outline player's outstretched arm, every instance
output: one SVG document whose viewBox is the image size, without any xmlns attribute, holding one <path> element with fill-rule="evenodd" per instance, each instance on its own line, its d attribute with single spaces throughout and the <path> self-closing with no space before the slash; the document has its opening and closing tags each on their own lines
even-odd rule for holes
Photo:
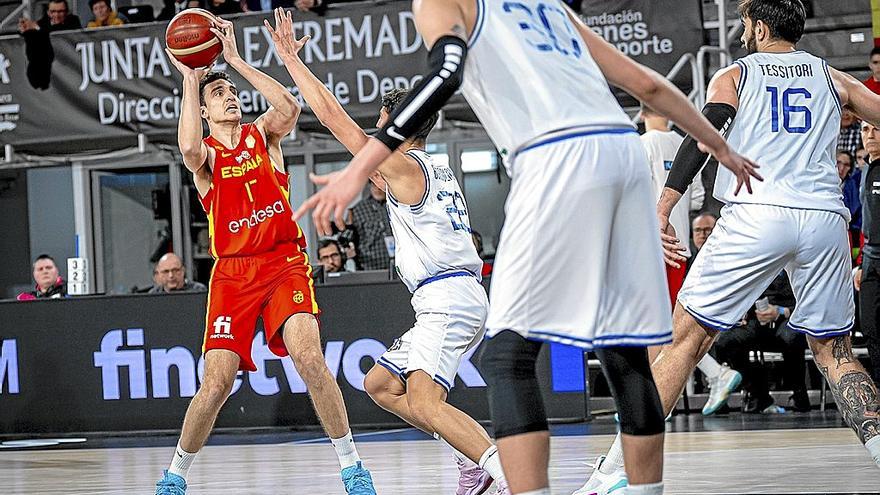
<svg viewBox="0 0 880 495">
<path fill-rule="evenodd" d="M 293 130 L 301 110 L 295 98 L 285 87 L 266 74 L 251 66 L 242 59 L 238 51 L 232 22 L 218 18 L 215 21 L 216 26 L 210 30 L 221 40 L 223 47 L 223 55 L 228 64 L 246 79 L 258 92 L 264 96 L 272 107 L 258 119 L 257 124 L 265 133 L 268 140 L 279 140 Z"/>
<path fill-rule="evenodd" d="M 674 122 L 699 142 L 701 147 L 713 155 L 723 165 L 732 171 L 737 177 L 739 188 L 743 185 L 751 192 L 750 177 L 761 179 L 756 170 L 757 166 L 750 160 L 741 156 L 729 147 L 722 136 L 707 119 L 703 117 L 674 85 L 654 71 L 634 61 L 619 51 L 584 24 L 569 8 L 569 16 L 579 31 L 592 56 L 609 82 L 623 89 Z"/>
<path fill-rule="evenodd" d="M 202 140 L 202 127 L 200 109 L 199 83 L 202 77 L 206 74 L 207 70 L 189 68 L 181 63 L 166 49 L 169 60 L 183 74 L 183 90 L 178 127 L 178 143 L 182 156 L 184 164 L 193 174 L 199 173 L 207 163 L 208 153 L 207 148 Z"/>
<path fill-rule="evenodd" d="M 880 127 L 880 96 L 874 93 L 854 77 L 845 73 L 829 67 L 834 85 L 840 95 L 841 105 L 850 108 L 860 118 L 870 123 L 875 126 Z"/>
<path fill-rule="evenodd" d="M 298 53 L 309 40 L 309 35 L 297 40 L 293 31 L 293 22 L 291 13 L 281 8 L 275 8 L 275 25 L 274 29 L 266 19 L 264 25 L 272 37 L 277 53 L 299 89 L 301 94 L 318 119 L 352 154 L 356 154 L 367 142 L 368 136 L 345 111 L 334 95 L 327 88 L 311 71 L 299 57 Z"/>
<path fill-rule="evenodd" d="M 429 71 L 424 78 L 390 116 L 389 121 L 357 154 L 350 164 L 330 181 L 327 186 L 306 201 L 295 214 L 295 218 L 299 218 L 309 210 L 313 210 L 313 219 L 320 234 L 327 234 L 331 231 L 329 219 L 333 218 L 338 227 L 344 228 L 344 214 L 348 205 L 360 191 L 368 179 L 399 145 L 416 132 L 427 118 L 442 107 L 461 85 L 467 50 L 466 37 L 466 15 L 459 0 L 414 0 L 413 11 L 417 28 L 429 49 Z"/>
</svg>

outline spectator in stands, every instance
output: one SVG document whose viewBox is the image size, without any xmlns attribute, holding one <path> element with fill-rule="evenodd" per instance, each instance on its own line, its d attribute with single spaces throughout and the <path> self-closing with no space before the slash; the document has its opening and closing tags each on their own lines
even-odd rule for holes
<svg viewBox="0 0 880 495">
<path fill-rule="evenodd" d="M 48 89 L 51 78 L 51 66 L 54 59 L 54 51 L 51 44 L 49 33 L 66 30 L 81 29 L 82 25 L 78 16 L 70 14 L 69 8 L 66 0 L 50 0 L 47 6 L 46 13 L 37 21 L 22 18 L 19 22 L 19 30 L 25 41 L 26 55 L 28 62 L 26 72 L 27 77 L 32 87 L 36 89 Z"/>
<path fill-rule="evenodd" d="M 871 362 L 868 369 L 875 381 L 880 383 L 880 320 L 880 193 L 880 187 L 874 185 L 880 182 L 880 131 L 868 122 L 862 124 L 862 137 L 869 156 L 869 165 L 863 172 L 861 195 L 863 207 L 862 231 L 864 238 L 864 244 L 861 251 L 860 264 L 854 273 L 855 288 L 859 291 L 859 318 L 862 332 L 866 338 L 869 357 Z"/>
<path fill-rule="evenodd" d="M 238 0 L 208 0 L 207 6 L 207 10 L 217 16 L 239 14 L 243 12 L 241 4 Z"/>
<path fill-rule="evenodd" d="M 705 212 L 695 217 L 692 222 L 692 227 L 693 243 L 696 251 L 699 251 L 705 243 L 717 223 L 717 219 L 713 213 Z"/>
<path fill-rule="evenodd" d="M 864 82 L 865 85 L 875 93 L 880 94 L 880 47 L 876 47 L 870 52 L 869 63 L 869 67 L 871 74 Z"/>
<path fill-rule="evenodd" d="M 89 0 L 89 5 L 94 17 L 87 25 L 88 29 L 120 26 L 126 23 L 116 12 L 112 10 L 109 0 Z"/>
<path fill-rule="evenodd" d="M 158 21 L 166 21 L 170 20 L 178 13 L 188 8 L 197 8 L 201 6 L 199 0 L 163 0 L 163 8 L 155 19 Z"/>
<path fill-rule="evenodd" d="M 858 231 L 861 229 L 861 211 L 862 207 L 860 198 L 861 170 L 853 167 L 854 163 L 853 155 L 843 151 L 838 151 L 837 158 L 837 166 L 842 188 L 844 202 L 851 214 L 850 229 Z"/>
<path fill-rule="evenodd" d="M 861 172 L 868 166 L 869 160 L 869 156 L 867 151 L 863 148 L 859 148 L 856 153 L 856 168 Z"/>
<path fill-rule="evenodd" d="M 854 156 L 857 150 L 862 147 L 860 132 L 860 122 L 854 113 L 850 110 L 844 108 L 841 117 L 841 129 L 838 141 L 837 149 L 848 153 Z"/>
<path fill-rule="evenodd" d="M 393 246 L 393 235 L 386 206 L 386 194 L 384 189 L 371 181 L 369 185 L 369 194 L 350 210 L 350 223 L 356 235 L 355 243 L 360 268 L 364 270 L 388 270 L 390 262 L 389 241 Z"/>
<path fill-rule="evenodd" d="M 35 260 L 33 264 L 33 278 L 35 282 L 35 291 L 21 293 L 16 297 L 20 301 L 43 299 L 50 299 L 67 297 L 67 284 L 60 275 L 54 259 L 49 254 L 41 254 Z"/>
<path fill-rule="evenodd" d="M 328 238 L 320 241 L 318 249 L 318 255 L 320 264 L 323 269 L 324 273 L 335 273 L 347 271 L 346 266 L 346 256 L 339 242 L 333 239 Z"/>
<path fill-rule="evenodd" d="M 795 305 L 795 300 L 786 272 L 781 272 L 744 318 L 739 326 L 720 334 L 713 349 L 718 361 L 727 362 L 743 374 L 743 389 L 747 395 L 743 403 L 743 413 L 773 413 L 785 411 L 775 405 L 775 401 L 769 393 L 767 372 L 761 362 L 750 363 L 749 351 L 781 352 L 783 357 L 783 386 L 793 391 L 789 399 L 791 409 L 801 412 L 809 411 L 811 407 L 805 383 L 806 364 L 804 355 L 807 345 L 805 335 L 791 330 L 787 324 Z"/>
<path fill-rule="evenodd" d="M 154 269 L 154 280 L 157 284 L 148 292 L 152 294 L 176 292 L 202 292 L 207 290 L 206 286 L 198 282 L 186 280 L 184 267 L 181 258 L 173 253 L 167 253 L 160 258 Z"/>
<path fill-rule="evenodd" d="M 310 11 L 320 15 L 326 13 L 328 3 L 330 3 L 330 0 L 295 0 L 294 4 L 297 9 L 302 12 L 306 12 Z"/>
</svg>

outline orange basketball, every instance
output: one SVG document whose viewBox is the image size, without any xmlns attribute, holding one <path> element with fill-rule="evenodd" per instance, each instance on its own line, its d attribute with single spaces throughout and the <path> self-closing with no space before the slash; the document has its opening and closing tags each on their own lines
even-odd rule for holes
<svg viewBox="0 0 880 495">
<path fill-rule="evenodd" d="M 193 69 L 208 67 L 216 60 L 222 51 L 222 43 L 210 29 L 214 24 L 215 17 L 208 11 L 197 8 L 191 8 L 178 13 L 169 23 L 166 29 L 166 44 L 173 56 L 185 65 Z"/>
</svg>

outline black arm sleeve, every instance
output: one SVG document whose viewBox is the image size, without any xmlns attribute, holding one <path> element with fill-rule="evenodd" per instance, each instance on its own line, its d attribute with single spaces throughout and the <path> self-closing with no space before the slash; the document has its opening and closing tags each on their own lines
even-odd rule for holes
<svg viewBox="0 0 880 495">
<path fill-rule="evenodd" d="M 468 47 L 463 39 L 449 35 L 440 38 L 429 51 L 429 72 L 392 114 L 389 120 L 375 136 L 380 141 L 393 151 L 404 141 L 415 134 L 430 116 L 441 109 L 462 84 L 464 65 Z"/>
<path fill-rule="evenodd" d="M 683 194 L 708 160 L 709 154 L 699 150 L 697 141 L 688 135 L 681 145 L 676 155 L 671 169 L 667 177 L 665 187 L 671 188 Z M 703 109 L 702 113 L 711 123 L 717 129 L 724 134 L 736 115 L 736 111 L 731 105 L 724 103 L 707 103 Z"/>
</svg>

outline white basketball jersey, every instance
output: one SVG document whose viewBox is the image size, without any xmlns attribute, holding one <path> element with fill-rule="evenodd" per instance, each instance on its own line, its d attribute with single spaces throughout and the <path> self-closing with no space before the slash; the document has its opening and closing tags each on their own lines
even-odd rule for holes
<svg viewBox="0 0 880 495">
<path fill-rule="evenodd" d="M 415 205 L 402 204 L 387 190 L 390 221 L 396 245 L 395 261 L 398 274 L 410 290 L 414 292 L 418 286 L 432 277 L 457 270 L 466 270 L 481 279 L 482 261 L 477 252 L 472 240 L 467 207 L 454 173 L 449 167 L 438 164 L 426 152 L 419 150 L 410 150 L 406 153 L 419 163 L 425 174 L 427 188 L 422 201 Z"/>
<path fill-rule="evenodd" d="M 753 203 L 805 209 L 816 209 L 837 212 L 849 220 L 850 214 L 843 201 L 835 154 L 841 119 L 840 99 L 831 79 L 827 62 L 804 51 L 786 53 L 755 53 L 736 61 L 742 70 L 738 85 L 739 103 L 737 113 L 727 139 L 732 148 L 760 165 L 759 173 L 765 178 L 763 182 L 752 180 L 753 195 L 744 190 L 734 197 L 736 178 L 728 169 L 719 166 L 714 193 L 715 197 L 726 203 Z"/>
<path fill-rule="evenodd" d="M 677 152 L 683 140 L 682 136 L 673 131 L 664 132 L 651 130 L 641 136 L 641 140 L 651 165 L 651 172 L 655 195 L 655 200 L 659 200 L 665 186 L 666 180 Z M 687 257 L 691 256 L 689 239 L 691 230 L 690 215 L 690 210 L 700 210 L 705 194 L 699 173 L 694 181 L 689 185 L 681 199 L 672 210 L 669 219 L 685 249 L 683 254 Z"/>
<path fill-rule="evenodd" d="M 613 96 L 604 77 L 559 0 L 477 0 L 477 15 L 475 25 L 469 40 L 462 90 L 465 97 L 503 157 L 507 158 L 535 138 L 554 131 L 591 127 L 603 128 L 632 127 L 631 122 Z"/>
</svg>

